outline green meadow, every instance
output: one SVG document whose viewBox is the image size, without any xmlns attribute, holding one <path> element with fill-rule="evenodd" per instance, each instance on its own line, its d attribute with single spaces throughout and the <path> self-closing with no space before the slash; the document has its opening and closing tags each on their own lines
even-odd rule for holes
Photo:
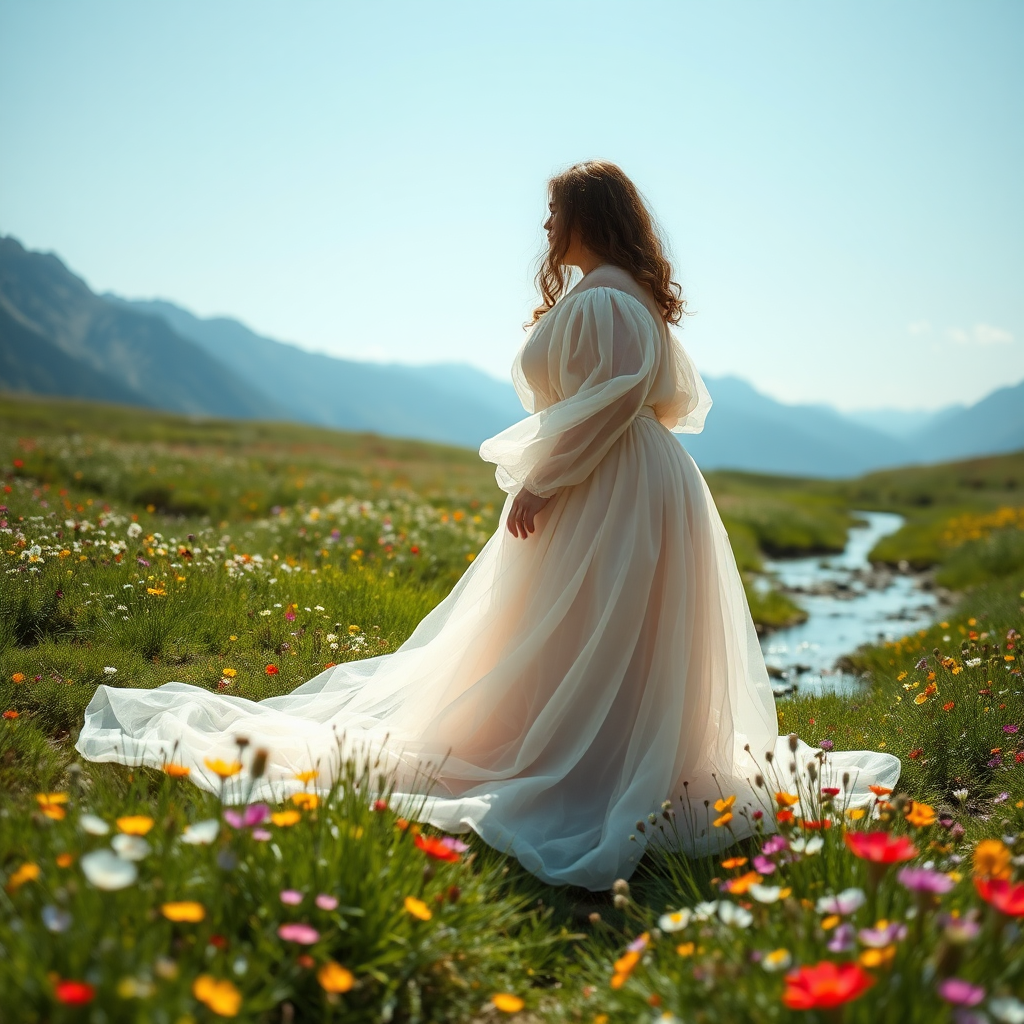
<svg viewBox="0 0 1024 1024">
<path fill-rule="evenodd" d="M 456 841 L 398 817 L 371 763 L 347 763 L 327 797 L 304 791 L 280 806 L 237 806 L 253 762 L 219 763 L 224 801 L 198 789 L 181 773 L 86 763 L 72 749 L 85 707 L 98 684 L 150 687 L 173 680 L 255 700 L 286 692 L 330 665 L 395 650 L 461 575 L 498 524 L 503 499 L 489 467 L 470 450 L 278 423 L 203 420 L 138 409 L 4 396 L 0 412 L 0 1020 L 189 1023 L 205 1021 L 701 1021 L 1024 1021 L 1024 706 L 1019 635 L 1024 629 L 1024 453 L 828 482 L 728 473 L 708 474 L 761 631 L 799 620 L 803 612 L 786 594 L 752 587 L 764 558 L 839 551 L 858 509 L 898 511 L 907 524 L 876 547 L 871 559 L 930 573 L 960 601 L 944 620 L 893 643 L 850 653 L 853 666 L 870 676 L 860 693 L 779 701 L 779 728 L 827 750 L 884 749 L 899 756 L 905 769 L 895 792 L 879 792 L 871 808 L 848 807 L 788 765 L 764 764 L 756 838 L 732 843 L 730 793 L 706 808 L 671 794 L 660 815 L 638 821 L 634 839 L 646 851 L 636 876 L 609 894 L 547 887 L 470 835 Z M 716 855 L 688 860 L 664 842 L 686 820 L 718 839 Z"/>
</svg>

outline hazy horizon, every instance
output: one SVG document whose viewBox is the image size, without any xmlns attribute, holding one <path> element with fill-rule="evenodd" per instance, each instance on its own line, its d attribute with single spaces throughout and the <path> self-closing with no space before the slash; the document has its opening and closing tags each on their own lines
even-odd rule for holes
<svg viewBox="0 0 1024 1024">
<path fill-rule="evenodd" d="M 542 249 L 546 178 L 571 161 L 598 155 L 618 162 L 644 190 L 669 242 L 691 309 L 681 337 L 708 376 L 737 375 L 780 402 L 830 405 L 844 411 L 925 410 L 970 403 L 1024 375 L 1024 119 L 1024 5 L 1006 0 L 977 5 L 949 2 L 706 5 L 656 0 L 640 9 L 607 2 L 498 6 L 393 3 L 366 9 L 323 2 L 135 5 L 122 0 L 34 5 L 0 0 L 0 229 L 32 249 L 53 251 L 97 292 L 171 301 L 205 317 L 225 315 L 268 337 L 343 358 L 399 363 L 464 362 L 505 381 L 533 301 L 533 259 Z"/>
</svg>

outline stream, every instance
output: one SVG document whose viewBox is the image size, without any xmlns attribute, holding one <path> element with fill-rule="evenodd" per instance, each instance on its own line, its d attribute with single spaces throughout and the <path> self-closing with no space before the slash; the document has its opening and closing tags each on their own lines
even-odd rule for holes
<svg viewBox="0 0 1024 1024">
<path fill-rule="evenodd" d="M 776 695 L 828 691 L 851 693 L 861 684 L 858 676 L 837 669 L 837 661 L 864 643 L 893 640 L 932 623 L 939 612 L 939 598 L 920 575 L 872 565 L 866 557 L 878 540 L 898 530 L 905 520 L 899 514 L 879 512 L 853 512 L 864 523 L 850 529 L 845 549 L 840 554 L 765 561 L 765 575 L 756 585 L 767 587 L 773 584 L 787 592 L 809 614 L 805 623 L 768 633 L 760 641 Z"/>
</svg>

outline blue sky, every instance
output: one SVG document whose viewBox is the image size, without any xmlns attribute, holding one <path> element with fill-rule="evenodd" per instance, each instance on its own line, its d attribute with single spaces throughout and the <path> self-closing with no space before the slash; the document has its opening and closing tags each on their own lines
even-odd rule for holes
<svg viewBox="0 0 1024 1024">
<path fill-rule="evenodd" d="M 1024 376 L 1024 7 L 1018 0 L 899 2 L 504 2 L 137 2 L 0 0 L 0 229 L 32 248 L 55 251 L 96 290 L 172 299 L 202 315 L 228 314 L 273 337 L 344 356 L 410 362 L 465 361 L 505 378 L 533 300 L 534 259 L 542 248 L 546 177 L 575 160 L 598 156 L 616 161 L 639 183 L 662 226 L 693 309 L 682 338 L 706 374 L 737 374 L 785 401 L 828 402 L 843 408 L 928 408 L 976 398 Z"/>
</svg>

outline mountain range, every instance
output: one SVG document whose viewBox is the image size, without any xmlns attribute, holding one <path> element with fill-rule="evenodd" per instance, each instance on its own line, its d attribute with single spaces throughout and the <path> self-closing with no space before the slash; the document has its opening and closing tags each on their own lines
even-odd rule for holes
<svg viewBox="0 0 1024 1024">
<path fill-rule="evenodd" d="M 53 254 L 28 251 L 10 236 L 0 238 L 0 391 L 72 396 L 208 416 L 289 420 L 474 447 L 525 414 L 512 386 L 463 363 L 416 366 L 339 359 L 261 336 L 234 319 L 198 317 L 171 302 L 96 295 Z M 953 406 L 933 414 L 894 410 L 844 414 L 823 405 L 788 405 L 766 396 L 738 377 L 706 378 L 714 402 L 704 433 L 679 438 L 703 469 L 728 468 L 794 475 L 841 477 L 889 466 L 1024 449 L 1024 383 L 999 389 L 971 407 Z"/>
</svg>

